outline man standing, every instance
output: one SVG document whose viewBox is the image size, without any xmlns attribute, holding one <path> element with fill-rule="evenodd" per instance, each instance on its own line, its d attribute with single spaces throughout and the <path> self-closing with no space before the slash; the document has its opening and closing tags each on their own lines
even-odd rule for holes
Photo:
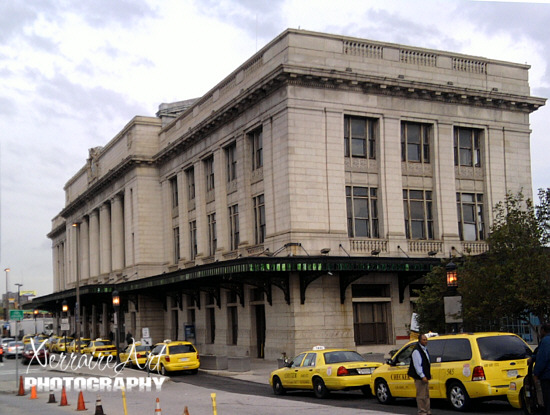
<svg viewBox="0 0 550 415">
<path fill-rule="evenodd" d="M 545 408 L 543 414 L 550 415 L 550 324 L 543 324 L 541 327 L 541 333 L 542 339 L 538 347 L 536 354 L 536 359 L 533 371 L 535 382 L 539 379 L 541 386 L 543 399 Z"/>
<path fill-rule="evenodd" d="M 431 378 L 430 368 L 431 368 L 430 360 L 427 348 L 428 339 L 425 334 L 420 334 L 418 342 L 413 351 L 411 362 L 408 373 L 409 376 L 414 379 L 416 391 L 416 398 L 419 415 L 431 414 L 429 391 L 429 381 Z"/>
</svg>

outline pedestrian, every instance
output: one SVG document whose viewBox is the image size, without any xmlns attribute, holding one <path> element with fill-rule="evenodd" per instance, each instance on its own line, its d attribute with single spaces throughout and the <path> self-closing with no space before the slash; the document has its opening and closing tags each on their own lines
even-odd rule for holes
<svg viewBox="0 0 550 415">
<path fill-rule="evenodd" d="M 126 336 L 126 341 L 128 346 L 133 343 L 133 337 L 131 333 L 129 331 Z"/>
<path fill-rule="evenodd" d="M 0 365 L 4 366 L 3 365 L 3 354 L 4 352 L 3 347 L 4 346 L 0 345 Z"/>
<path fill-rule="evenodd" d="M 429 354 L 427 349 L 428 337 L 424 334 L 420 334 L 419 339 L 412 353 L 410 366 L 408 373 L 409 377 L 413 378 L 414 380 L 416 391 L 416 398 L 419 415 L 431 414 L 429 391 L 429 381 L 431 378 L 431 367 Z"/>
<path fill-rule="evenodd" d="M 544 405 L 544 415 L 550 415 L 550 324 L 546 323 L 541 326 L 540 332 L 541 336 L 541 340 L 536 353 L 536 358 L 533 373 L 535 382 L 540 381 Z"/>
</svg>

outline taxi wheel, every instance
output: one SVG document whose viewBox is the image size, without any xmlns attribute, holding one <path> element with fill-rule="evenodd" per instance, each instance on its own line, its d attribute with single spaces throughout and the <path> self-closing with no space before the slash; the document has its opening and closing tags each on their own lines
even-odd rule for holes
<svg viewBox="0 0 550 415">
<path fill-rule="evenodd" d="M 169 372 L 166 369 L 164 365 L 161 365 L 161 375 L 164 376 L 169 376 Z"/>
<path fill-rule="evenodd" d="M 382 404 L 388 404 L 392 402 L 393 400 L 390 390 L 387 384 L 384 380 L 378 379 L 375 384 L 376 397 L 378 401 Z"/>
<path fill-rule="evenodd" d="M 313 387 L 315 395 L 318 398 L 325 398 L 329 393 L 329 392 L 324 382 L 321 378 L 317 377 L 313 379 Z"/>
<path fill-rule="evenodd" d="M 454 382 L 449 385 L 447 392 L 447 396 L 449 401 L 455 410 L 461 411 L 465 411 L 469 408 L 471 404 L 471 400 L 466 390 L 462 384 L 458 382 Z"/>
<path fill-rule="evenodd" d="M 281 381 L 279 377 L 275 376 L 273 379 L 273 390 L 275 395 L 284 395 L 286 392 L 285 388 L 283 386 Z"/>
</svg>

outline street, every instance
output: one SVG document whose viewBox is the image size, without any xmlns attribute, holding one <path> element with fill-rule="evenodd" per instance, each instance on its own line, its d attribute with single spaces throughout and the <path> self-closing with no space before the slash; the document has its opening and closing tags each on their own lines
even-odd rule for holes
<svg viewBox="0 0 550 415">
<path fill-rule="evenodd" d="M 263 414 L 284 415 L 298 411 L 302 414 L 332 414 L 336 411 L 341 415 L 348 415 L 362 413 L 366 410 L 371 414 L 416 414 L 415 401 L 410 399 L 397 400 L 394 404 L 385 406 L 378 403 L 375 398 L 367 399 L 359 392 L 345 392 L 331 393 L 327 399 L 319 400 L 310 392 L 291 392 L 284 396 L 274 396 L 269 383 L 250 382 L 223 376 L 213 375 L 200 371 L 198 375 L 177 375 L 172 377 L 162 385 L 161 391 L 140 392 L 135 390 L 126 393 L 127 413 L 131 415 L 146 415 L 155 413 L 157 397 L 163 414 L 181 415 L 186 405 L 190 415 L 213 413 L 211 394 L 216 393 L 217 414 L 235 414 L 252 415 Z M 15 363 L 13 359 L 4 359 L 5 365 L 0 367 L 0 382 L 2 393 L 0 393 L 0 415 L 30 415 L 47 413 L 55 415 L 76 412 L 79 391 L 68 391 L 66 395 L 69 406 L 59 407 L 61 393 L 55 392 L 56 403 L 48 404 L 50 392 L 39 392 L 36 399 L 31 399 L 28 389 L 25 396 L 16 396 Z M 99 395 L 104 413 L 108 415 L 124 414 L 121 391 L 95 393 L 83 391 L 85 406 L 89 413 L 95 413 L 96 400 Z M 522 411 L 514 410 L 507 402 L 480 403 L 470 414 L 494 414 L 519 415 Z M 32 365 L 27 374 L 27 366 L 19 365 L 19 374 L 32 377 L 47 376 L 64 376 L 60 373 L 46 370 L 37 365 Z M 457 415 L 446 402 L 432 400 L 433 415 Z M 122 375 L 126 377 L 145 376 L 144 372 L 126 368 Z"/>
</svg>

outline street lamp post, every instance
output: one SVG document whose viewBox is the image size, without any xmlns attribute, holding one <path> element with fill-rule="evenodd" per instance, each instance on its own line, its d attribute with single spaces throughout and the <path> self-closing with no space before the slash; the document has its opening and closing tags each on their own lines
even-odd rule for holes
<svg viewBox="0 0 550 415">
<path fill-rule="evenodd" d="M 464 323 L 461 314 L 462 307 L 461 300 L 461 296 L 457 295 L 458 281 L 457 265 L 452 260 L 445 266 L 448 292 L 449 295 L 444 297 L 444 301 L 445 321 L 447 324 L 451 324 L 453 333 L 457 333 L 459 324 Z"/>
<path fill-rule="evenodd" d="M 66 300 L 63 300 L 62 305 L 62 309 L 64 317 L 68 316 L 67 315 L 68 309 L 68 304 Z M 66 330 L 64 330 L 64 337 L 65 353 L 67 350 L 67 345 Z"/>
<path fill-rule="evenodd" d="M 5 301 L 4 316 L 4 320 L 7 322 L 9 319 L 9 297 L 8 290 L 9 284 L 8 284 L 10 268 L 9 267 L 4 269 L 6 278 L 6 294 Z"/>
<path fill-rule="evenodd" d="M 116 355 L 117 364 L 119 361 L 119 339 L 118 318 L 118 314 L 120 306 L 120 299 L 119 294 L 117 290 L 112 291 L 112 300 L 115 313 L 114 314 L 114 320 L 115 338 Z"/>
</svg>

